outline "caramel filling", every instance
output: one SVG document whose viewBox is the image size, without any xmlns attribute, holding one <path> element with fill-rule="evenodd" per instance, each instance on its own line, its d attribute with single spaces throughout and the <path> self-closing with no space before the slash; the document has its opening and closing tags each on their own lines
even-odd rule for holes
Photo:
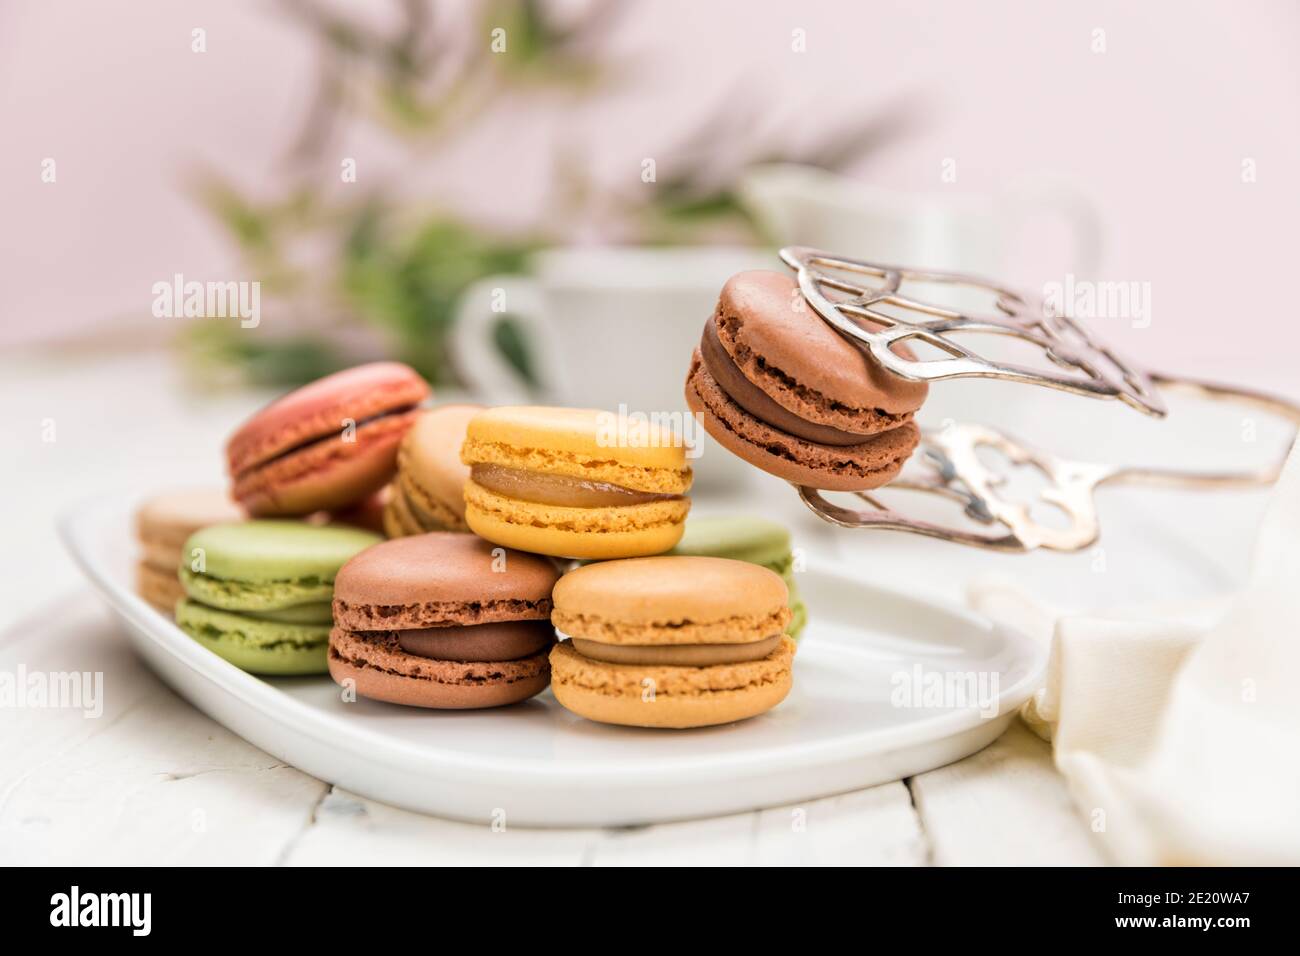
<svg viewBox="0 0 1300 956">
<path fill-rule="evenodd" d="M 533 655 L 550 646 L 553 641 L 553 631 L 547 620 L 490 623 L 478 625 L 454 626 L 406 630 L 394 632 L 402 650 L 409 654 L 430 659 L 463 662 L 489 662 L 518 660 Z"/>
<path fill-rule="evenodd" d="M 574 649 L 589 659 L 611 663 L 653 666 L 663 665 L 700 667 L 747 662 L 762 659 L 775 650 L 783 636 L 779 634 L 756 642 L 736 644 L 665 645 L 657 646 L 629 645 L 612 645 L 575 637 L 571 638 Z"/>
<path fill-rule="evenodd" d="M 541 504 L 583 508 L 634 505 L 681 498 L 677 495 L 636 491 L 605 482 L 592 481 L 568 476 L 547 474 L 492 464 L 475 464 L 471 470 L 471 479 L 486 490 L 509 498 Z"/>
</svg>

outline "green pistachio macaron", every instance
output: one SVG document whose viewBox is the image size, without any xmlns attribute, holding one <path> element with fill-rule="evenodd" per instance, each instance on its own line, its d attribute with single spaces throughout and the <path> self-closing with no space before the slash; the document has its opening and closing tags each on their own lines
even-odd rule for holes
<svg viewBox="0 0 1300 956">
<path fill-rule="evenodd" d="M 178 575 L 187 596 L 176 607 L 176 623 L 199 643 L 245 671 L 269 675 L 326 673 L 328 638 L 332 620 L 331 604 L 335 575 L 352 556 L 383 540 L 379 536 L 350 527 L 313 525 L 294 521 L 257 520 L 208 527 L 193 534 L 185 543 Z"/>
<path fill-rule="evenodd" d="M 782 525 L 763 518 L 748 516 L 693 516 L 688 518 L 682 538 L 670 554 L 727 558 L 760 565 L 781 575 L 789 591 L 789 605 L 794 615 L 786 633 L 797 640 L 807 622 L 807 610 L 799 594 L 794 575 L 794 561 L 789 531 Z"/>
<path fill-rule="evenodd" d="M 175 608 L 176 623 L 195 641 L 232 664 L 251 673 L 272 676 L 319 674 L 327 672 L 327 653 L 331 624 L 305 624 L 276 621 L 209 607 L 184 597 Z"/>
<path fill-rule="evenodd" d="M 360 551 L 383 540 L 379 536 L 351 527 L 310 525 L 303 522 L 268 520 L 217 525 L 200 530 L 190 537 L 183 548 L 179 577 L 188 596 L 208 606 L 237 611 L 272 611 L 309 605 L 328 604 L 332 599 L 334 576 L 342 565 Z"/>
</svg>

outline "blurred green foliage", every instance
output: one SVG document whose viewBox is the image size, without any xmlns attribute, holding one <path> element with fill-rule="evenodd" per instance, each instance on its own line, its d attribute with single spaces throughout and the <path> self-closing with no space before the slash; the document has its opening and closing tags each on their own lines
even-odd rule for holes
<svg viewBox="0 0 1300 956">
<path fill-rule="evenodd" d="M 349 305 L 389 335 L 399 355 L 434 383 L 455 379 L 444 347 L 458 296 L 471 282 L 485 275 L 523 271 L 530 244 L 494 238 L 466 224 L 448 219 L 435 219 L 420 224 L 412 234 L 391 238 L 384 234 L 382 213 L 371 209 L 353 223 L 346 238 L 340 270 L 340 285 Z M 518 363 L 527 365 L 523 355 L 516 355 Z"/>
<path fill-rule="evenodd" d="M 743 167 L 755 161 L 796 160 L 840 169 L 901 129 L 901 112 L 838 126 L 796 150 L 779 134 L 772 143 L 756 135 L 762 98 L 746 109 L 732 96 L 705 123 L 663 154 L 673 160 L 657 182 L 615 195 L 594 185 L 573 155 L 556 165 L 558 208 L 547 211 L 547 232 L 511 236 L 432 207 L 421 211 L 369 185 L 359 200 L 341 200 L 320 185 L 338 175 L 336 151 L 326 149 L 339 122 L 361 115 L 383 126 L 415 155 L 444 145 L 502 102 L 556 88 L 575 98 L 597 95 L 618 79 L 608 63 L 610 30 L 626 5 L 617 0 L 600 0 L 562 18 L 541 0 L 486 0 L 475 7 L 472 43 L 437 19 L 432 0 L 390 0 L 400 15 L 397 28 L 383 32 L 316 0 L 280 0 L 279 10 L 314 37 L 321 57 L 315 90 L 288 154 L 290 181 L 283 195 L 267 200 L 250 197 L 214 170 L 197 177 L 195 195 L 236 244 L 247 271 L 263 283 L 263 314 L 290 320 L 267 322 L 252 336 L 230 323 L 195 323 L 183 341 L 192 364 L 212 377 L 233 371 L 259 384 L 294 385 L 356 362 L 357 329 L 376 339 L 382 352 L 411 364 L 435 385 L 458 381 L 446 348 L 457 300 L 468 284 L 485 275 L 526 271 L 530 252 L 565 239 L 567 230 L 612 212 L 622 223 L 621 241 L 652 244 L 706 242 L 722 233 L 732 241 L 761 242 L 765 239 L 737 199 L 733 184 Z M 497 344 L 509 361 L 532 380 L 527 344 L 507 315 L 496 331 Z M 731 158 L 719 164 L 717 144 L 727 143 Z M 495 30 L 503 30 L 504 49 L 491 45 Z M 304 262 L 304 246 L 315 254 Z"/>
</svg>

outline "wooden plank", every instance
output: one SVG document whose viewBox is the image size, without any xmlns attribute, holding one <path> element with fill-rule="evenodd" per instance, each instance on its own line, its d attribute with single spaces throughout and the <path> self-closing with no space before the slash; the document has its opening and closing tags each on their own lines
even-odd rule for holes
<svg viewBox="0 0 1300 956">
<path fill-rule="evenodd" d="M 6 745 L 0 768 L 0 864 L 269 864 L 301 828 L 326 785 L 283 764 L 217 725 L 167 689 L 145 667 L 94 600 L 62 603 L 60 627 L 40 630 L 37 641 L 19 633 L 0 648 L 0 668 L 14 673 L 20 663 L 31 673 L 73 669 L 103 673 L 103 715 L 93 719 L 71 709 L 0 708 L 0 738 Z"/>
<path fill-rule="evenodd" d="M 1065 782 L 1052 763 L 1050 746 L 1016 720 L 1006 734 L 984 750 L 960 762 L 912 778 L 909 783 L 918 813 L 933 847 L 933 862 L 939 865 L 1102 865 L 1106 861 L 1092 840 L 1084 819 L 1071 802 Z"/>
<path fill-rule="evenodd" d="M 823 864 L 922 865 L 927 857 L 926 841 L 905 785 L 895 783 L 796 805 L 703 820 L 606 831 L 592 852 L 590 862 L 595 865 L 815 865 Z"/>
<path fill-rule="evenodd" d="M 426 816 L 373 801 L 334 787 L 316 808 L 313 817 L 279 861 L 288 865 L 337 865 L 345 860 L 348 865 L 576 865 L 582 862 L 590 846 L 600 837 L 597 830 L 542 830 L 510 826 L 507 819 L 502 827 L 465 823 Z"/>
<path fill-rule="evenodd" d="M 761 811 L 756 829 L 757 845 L 754 863 L 761 865 L 825 865 L 916 866 L 928 863 L 929 849 L 928 842 L 906 786 L 901 781 L 797 805 Z"/>
<path fill-rule="evenodd" d="M 599 840 L 591 849 L 585 862 L 598 866 L 637 866 L 748 865 L 754 862 L 758 814 L 751 812 L 720 817 L 644 827 L 611 829 L 603 831 Z"/>
</svg>

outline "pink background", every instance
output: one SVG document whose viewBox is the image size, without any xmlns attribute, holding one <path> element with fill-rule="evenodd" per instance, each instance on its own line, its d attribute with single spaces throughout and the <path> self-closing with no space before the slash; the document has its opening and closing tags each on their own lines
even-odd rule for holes
<svg viewBox="0 0 1300 956">
<path fill-rule="evenodd" d="M 781 135 L 806 137 L 824 110 L 876 111 L 906 95 L 926 110 L 921 127 L 856 170 L 865 181 L 893 189 L 984 193 L 1043 175 L 1067 181 L 1093 198 L 1107 224 L 1100 277 L 1152 283 L 1154 314 L 1150 329 L 1115 328 L 1120 345 L 1192 372 L 1227 374 L 1285 362 L 1285 346 L 1300 343 L 1291 297 L 1300 197 L 1300 6 L 1292 2 L 1000 3 L 668 2 L 638 3 L 617 29 L 624 85 L 601 103 L 576 109 L 554 96 L 484 119 L 473 135 L 449 150 L 416 160 L 368 125 L 346 130 L 335 145 L 339 156 L 356 156 L 361 178 L 395 177 L 415 196 L 523 227 L 540 213 L 552 154 L 563 143 L 583 149 L 609 186 L 636 181 L 641 158 L 668 151 L 680 134 L 736 95 L 762 96 Z M 57 338 L 114 319 L 126 325 L 147 320 L 152 283 L 179 271 L 190 277 L 232 278 L 233 250 L 183 189 L 197 168 L 209 164 L 250 188 L 273 191 L 283 168 L 284 150 L 309 93 L 315 53 L 311 40 L 270 3 L 97 0 L 92 3 L 10 1 L 0 8 L 0 87 L 3 91 L 3 147 L 0 151 L 0 343 Z M 944 156 L 958 160 L 958 183 L 944 186 L 938 176 Z M 807 54 L 791 54 L 789 37 L 796 26 L 807 31 Z M 208 53 L 190 52 L 190 29 L 207 29 Z M 39 181 L 45 156 L 58 161 L 58 184 Z M 1090 52 L 1094 27 L 1105 30 L 1107 52 Z M 1242 160 L 1257 163 L 1258 182 L 1242 183 Z M 1260 348 L 1260 336 L 1272 333 L 1284 344 Z M 336 162 L 321 174 L 338 183 Z"/>
</svg>

